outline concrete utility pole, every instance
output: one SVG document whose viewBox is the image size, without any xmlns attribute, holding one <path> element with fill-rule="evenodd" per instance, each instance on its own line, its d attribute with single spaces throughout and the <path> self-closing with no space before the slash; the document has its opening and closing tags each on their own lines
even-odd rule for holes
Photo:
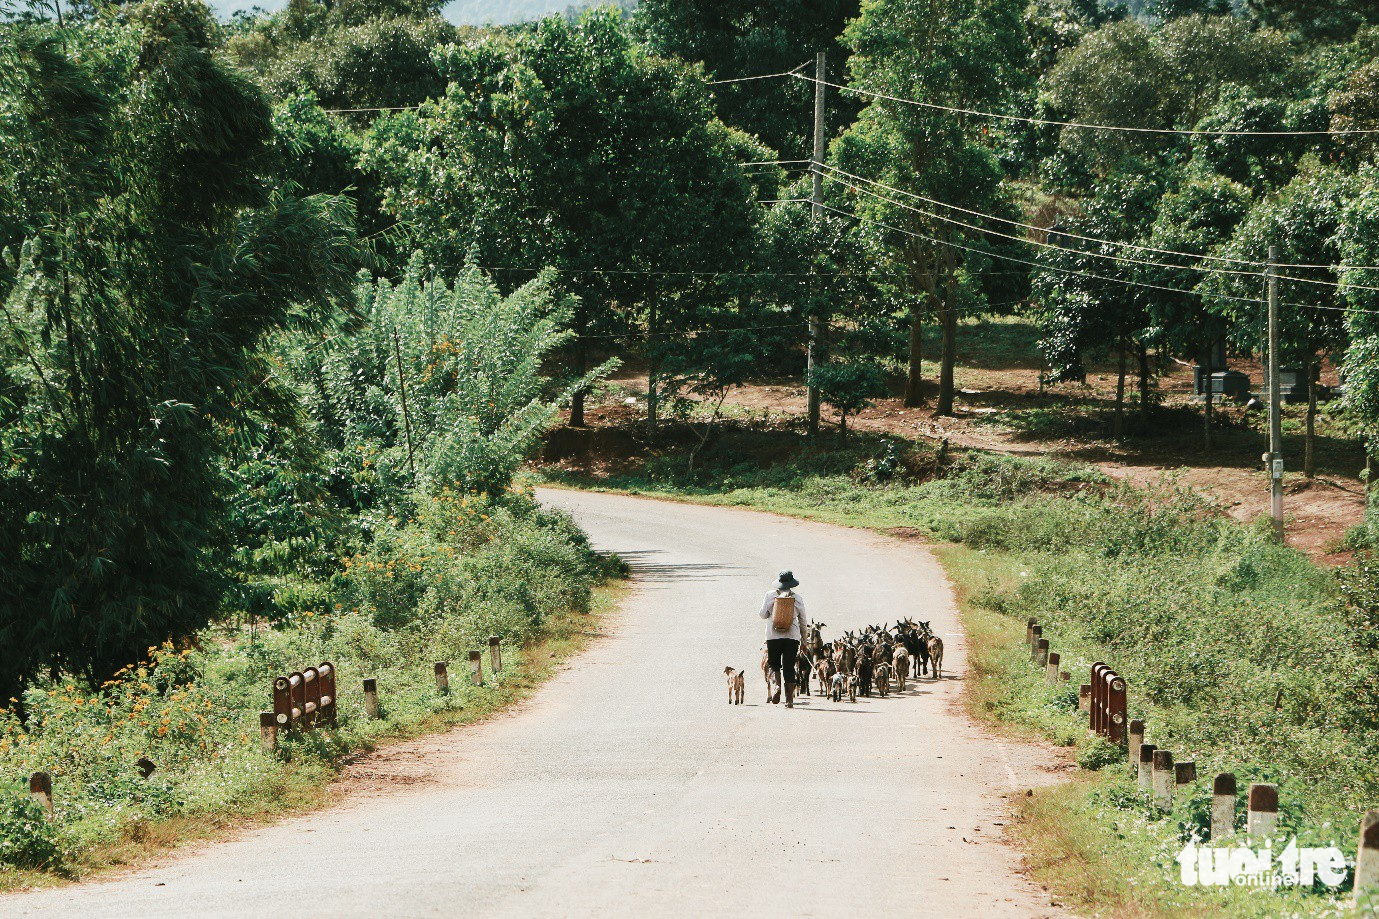
<svg viewBox="0 0 1379 919">
<path fill-rule="evenodd" d="M 816 221 L 822 216 L 823 190 L 822 164 L 825 150 L 825 105 L 826 53 L 821 51 L 816 55 L 816 69 L 814 111 L 813 151 L 811 162 L 812 183 L 811 200 L 811 216 Z M 809 338 L 807 348 L 807 387 L 808 407 L 807 436 L 812 441 L 817 437 L 820 419 L 820 401 L 818 389 L 812 382 L 815 363 L 815 350 L 820 331 L 818 317 L 812 313 L 809 318 Z"/>
<path fill-rule="evenodd" d="M 1283 468 L 1281 422 L 1281 396 L 1279 354 L 1278 278 L 1276 267 L 1277 248 L 1270 245 L 1268 252 L 1267 280 L 1268 322 L 1268 370 L 1270 397 L 1269 402 L 1269 452 L 1266 456 L 1271 480 L 1271 514 L 1276 535 L 1281 541 L 1284 537 L 1283 508 Z"/>
</svg>

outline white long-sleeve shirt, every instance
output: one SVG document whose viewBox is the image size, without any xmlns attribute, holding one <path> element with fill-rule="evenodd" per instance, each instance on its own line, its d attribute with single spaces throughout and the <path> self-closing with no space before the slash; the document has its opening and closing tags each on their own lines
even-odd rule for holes
<svg viewBox="0 0 1379 919">
<path fill-rule="evenodd" d="M 779 632 L 773 628 L 772 615 L 777 592 L 773 589 L 767 591 L 760 612 L 760 618 L 766 620 L 765 635 L 766 640 L 779 639 L 793 639 L 801 642 L 808 628 L 805 613 L 804 602 L 798 593 L 793 593 L 795 600 L 795 616 L 788 631 Z"/>
</svg>

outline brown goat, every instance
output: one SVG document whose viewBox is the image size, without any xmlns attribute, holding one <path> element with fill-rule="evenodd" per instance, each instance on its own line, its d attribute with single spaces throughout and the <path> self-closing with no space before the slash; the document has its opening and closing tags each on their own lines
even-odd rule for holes
<svg viewBox="0 0 1379 919">
<path fill-rule="evenodd" d="M 884 698 L 889 694 L 891 666 L 889 663 L 883 662 L 876 666 L 874 676 L 876 688 L 879 696 Z"/>
<path fill-rule="evenodd" d="M 927 646 L 931 660 L 933 679 L 937 680 L 941 677 L 943 656 L 944 648 L 942 639 L 937 636 L 931 636 L 928 641 Z"/>
<path fill-rule="evenodd" d="M 728 692 L 728 700 L 730 705 L 735 704 L 739 705 L 743 704 L 745 687 L 745 672 L 726 665 L 724 672 L 727 678 Z"/>
<path fill-rule="evenodd" d="M 903 646 L 897 645 L 894 652 L 893 660 L 894 672 L 897 683 L 898 691 L 904 692 L 906 687 L 906 679 L 909 672 L 909 655 Z"/>
</svg>

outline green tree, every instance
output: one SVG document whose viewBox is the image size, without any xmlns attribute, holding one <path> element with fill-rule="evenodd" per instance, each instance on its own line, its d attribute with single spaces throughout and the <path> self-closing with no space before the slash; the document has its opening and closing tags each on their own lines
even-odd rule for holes
<svg viewBox="0 0 1379 919">
<path fill-rule="evenodd" d="M 4 73 L 0 147 L 13 152 L 0 172 L 0 195 L 17 206 L 11 229 L 23 242 L 9 250 L 0 273 L 0 450 L 0 693 L 7 695 L 41 671 L 69 670 L 99 680 L 153 645 L 201 626 L 217 612 L 226 578 L 216 555 L 224 550 L 227 521 L 226 459 L 267 429 L 298 424 L 296 402 L 276 383 L 263 351 L 265 337 L 280 329 L 316 329 L 348 305 L 353 273 L 363 262 L 346 199 L 273 194 L 259 169 L 271 161 L 272 130 L 268 105 L 253 86 L 218 62 L 213 52 L 216 27 L 206 6 L 186 0 L 159 0 L 131 9 L 127 22 L 95 33 L 104 44 L 99 54 L 71 54 L 42 26 L 19 29 L 18 66 Z"/>
<path fill-rule="evenodd" d="M 847 50 L 838 40 L 846 24 L 859 13 L 859 0 L 641 0 L 635 17 L 637 28 L 653 50 L 691 62 L 702 62 L 711 80 L 789 71 L 806 63 L 811 76 L 816 52 L 826 51 L 833 82 L 846 72 Z M 812 150 L 812 85 L 800 80 L 778 79 L 725 84 L 713 88 L 718 112 L 725 122 L 753 134 L 787 159 L 807 158 Z M 830 116 L 834 125 L 846 124 L 857 109 L 850 99 L 835 100 Z"/>
<path fill-rule="evenodd" d="M 1224 318 L 1195 290 L 1202 278 L 1202 260 L 1149 252 L 1135 256 L 1177 267 L 1140 266 L 1135 271 L 1136 279 L 1155 288 L 1143 288 L 1141 295 L 1147 308 L 1149 327 L 1145 336 L 1164 352 L 1206 360 L 1202 370 L 1208 374 L 1225 369 L 1212 366 L 1211 356 L 1228 330 Z M 1176 187 L 1158 201 L 1156 218 L 1144 244 L 1155 249 L 1205 256 L 1228 241 L 1249 211 L 1253 196 L 1247 187 L 1222 176 L 1194 171 L 1176 181 Z M 1213 399 L 1208 385 L 1204 405 L 1204 450 L 1211 452 L 1213 432 Z"/>
<path fill-rule="evenodd" d="M 1012 0 L 877 0 L 866 5 L 844 35 L 852 52 L 850 85 L 860 90 L 958 108 L 1003 109 L 1024 77 L 1020 66 L 1027 52 L 1020 4 Z M 878 100 L 866 106 L 855 123 L 830 149 L 832 163 L 846 172 L 878 181 L 894 189 L 999 216 L 1010 211 L 1001 188 L 1002 173 L 987 122 L 926 108 Z M 896 228 L 884 237 L 894 258 L 905 268 L 914 295 L 905 400 L 908 406 L 922 403 L 920 336 L 923 309 L 935 313 L 942 331 L 937 413 L 952 414 L 958 319 L 979 268 L 960 247 L 981 238 L 981 233 L 955 225 L 951 212 L 938 214 L 894 193 L 882 193 L 860 182 L 855 208 L 866 220 Z M 836 176 L 830 184 L 838 202 L 849 200 Z"/>
<path fill-rule="evenodd" d="M 666 320 L 693 329 L 698 323 L 689 301 L 701 297 L 705 277 L 743 268 L 755 243 L 756 189 L 739 163 L 769 155 L 763 148 L 717 121 L 703 83 L 685 64 L 654 56 L 633 42 L 617 13 L 596 9 L 575 25 L 554 17 L 513 35 L 494 34 L 437 55 L 450 89 L 435 105 L 384 120 L 373 131 L 364 160 L 384 187 L 385 208 L 406 228 L 430 264 L 445 273 L 473 263 L 495 271 L 506 287 L 547 265 L 556 268 L 562 288 L 579 296 L 572 322 L 577 336 L 568 348 L 581 376 L 599 348 L 610 348 L 615 340 L 644 342 L 639 324 L 655 335 L 673 331 Z M 583 424 L 583 391 L 572 404 L 571 423 Z"/>
<path fill-rule="evenodd" d="M 1308 42 L 1334 41 L 1347 39 L 1362 25 L 1379 23 L 1379 9 L 1369 0 L 1246 0 L 1245 6 L 1252 15 L 1267 26 L 1291 33 Z"/>
<path fill-rule="evenodd" d="M 1158 129 L 1191 128 L 1211 109 L 1224 87 L 1231 85 L 1249 86 L 1267 95 L 1281 88 L 1294 61 L 1283 36 L 1270 30 L 1258 30 L 1233 17 L 1190 15 L 1171 20 L 1157 29 L 1137 20 L 1115 21 L 1086 36 L 1076 48 L 1063 55 L 1042 80 L 1043 96 L 1061 121 Z M 1105 173 L 1124 157 L 1160 155 L 1182 144 L 1182 139 L 1168 135 L 1069 128 L 1062 129 L 1062 145 L 1093 162 Z"/>
<path fill-rule="evenodd" d="M 810 377 L 810 384 L 818 388 L 822 402 L 833 407 L 838 414 L 840 432 L 845 439 L 848 432 L 846 420 L 873 405 L 875 398 L 886 395 L 884 372 L 873 360 L 862 359 L 858 360 L 839 360 L 816 366 Z"/>
<path fill-rule="evenodd" d="M 1328 266 L 1341 264 L 1338 236 L 1344 211 L 1359 189 L 1355 176 L 1313 163 L 1306 164 L 1296 179 L 1274 196 L 1257 199 L 1229 241 L 1217 250 L 1217 255 L 1248 262 L 1265 262 L 1270 246 L 1276 246 L 1281 264 Z M 1300 364 L 1309 380 L 1304 465 L 1306 475 L 1315 475 L 1315 425 L 1319 363 L 1323 356 L 1342 354 L 1347 342 L 1344 301 L 1332 268 L 1282 268 L 1280 319 L 1281 360 Z M 1260 275 L 1252 272 L 1217 272 L 1207 276 L 1198 287 L 1203 293 L 1215 295 L 1207 303 L 1231 321 L 1234 337 L 1260 354 L 1268 351 Z"/>
</svg>

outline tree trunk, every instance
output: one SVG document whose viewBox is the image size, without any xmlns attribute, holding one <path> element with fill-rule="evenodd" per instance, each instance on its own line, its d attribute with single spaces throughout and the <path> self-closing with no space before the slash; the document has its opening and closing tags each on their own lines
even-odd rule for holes
<svg viewBox="0 0 1379 919">
<path fill-rule="evenodd" d="M 1304 460 L 1304 473 L 1307 478 L 1314 478 L 1316 473 L 1315 450 L 1315 423 L 1317 404 L 1317 394 L 1319 367 L 1314 357 L 1307 363 L 1308 383 L 1308 400 L 1306 418 L 1305 453 Z"/>
<path fill-rule="evenodd" d="M 1213 449 L 1213 402 L 1212 383 L 1214 347 L 1210 340 L 1207 345 L 1203 369 L 1204 407 L 1204 452 L 1209 455 Z"/>
<path fill-rule="evenodd" d="M 954 371 L 956 358 L 957 312 L 946 303 L 941 315 L 941 356 L 938 399 L 935 414 L 948 416 L 953 414 L 954 404 Z"/>
<path fill-rule="evenodd" d="M 904 396 L 904 406 L 909 407 L 917 407 L 925 404 L 922 388 L 922 316 L 916 307 L 911 313 L 909 337 L 908 362 Z"/>
<path fill-rule="evenodd" d="M 1370 452 L 1367 443 L 1365 446 L 1365 486 L 1367 494 L 1374 489 L 1376 475 L 1379 475 L 1379 466 Z"/>
<path fill-rule="evenodd" d="M 1124 426 L 1124 413 L 1125 393 L 1127 374 L 1127 358 L 1125 337 L 1122 333 L 1119 339 L 1118 346 L 1118 373 L 1115 405 L 1113 419 L 1113 437 L 1117 439 L 1122 437 Z"/>
<path fill-rule="evenodd" d="M 1142 419 L 1147 419 L 1151 406 L 1150 379 L 1150 367 L 1146 343 L 1140 342 L 1138 346 L 1139 390 L 1139 413 Z"/>
</svg>

